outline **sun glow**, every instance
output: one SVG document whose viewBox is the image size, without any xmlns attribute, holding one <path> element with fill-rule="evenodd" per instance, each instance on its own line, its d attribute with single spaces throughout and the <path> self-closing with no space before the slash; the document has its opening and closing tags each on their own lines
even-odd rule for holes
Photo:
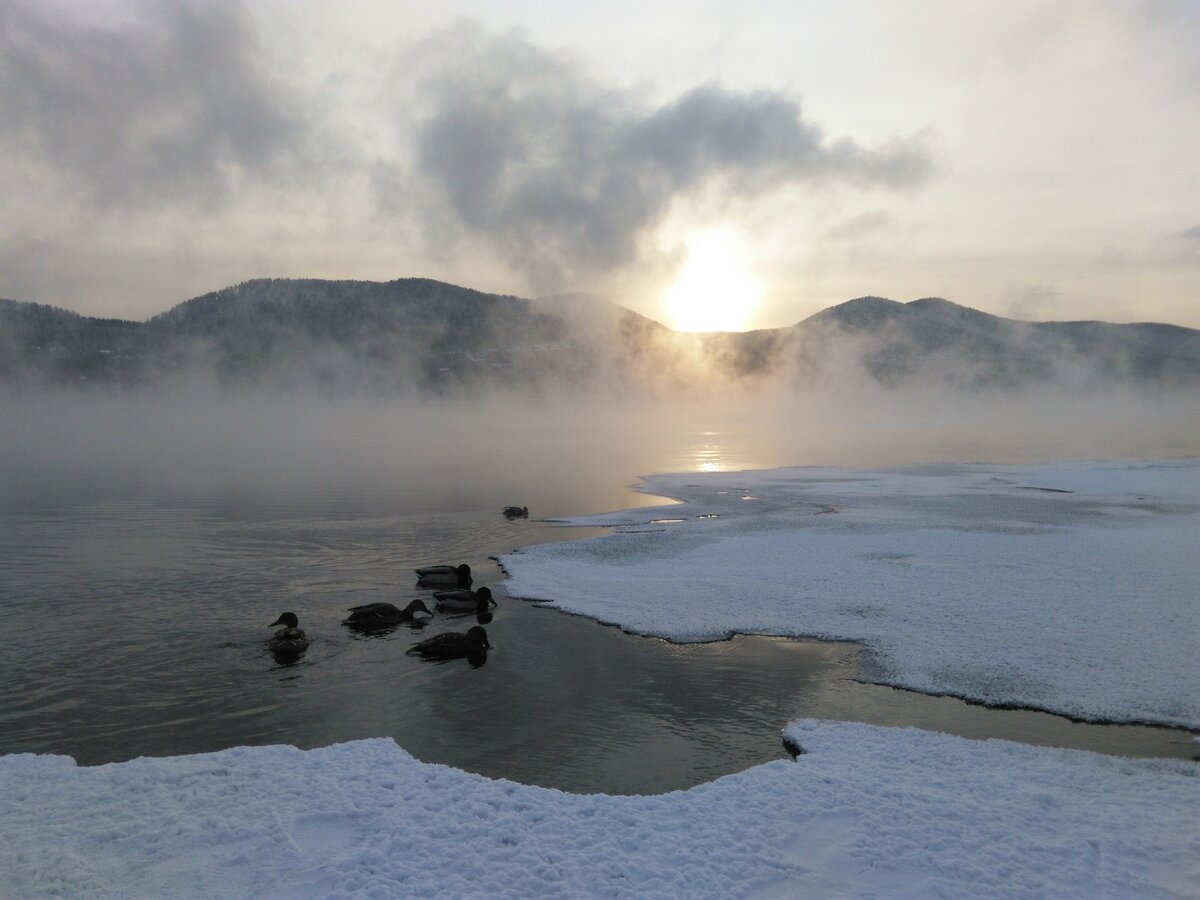
<svg viewBox="0 0 1200 900">
<path fill-rule="evenodd" d="M 687 240 L 687 256 L 675 280 L 663 296 L 662 302 L 669 324 L 679 331 L 738 331 L 746 329 L 761 300 L 763 286 L 747 272 L 741 240 L 724 228 L 694 232 Z"/>
</svg>

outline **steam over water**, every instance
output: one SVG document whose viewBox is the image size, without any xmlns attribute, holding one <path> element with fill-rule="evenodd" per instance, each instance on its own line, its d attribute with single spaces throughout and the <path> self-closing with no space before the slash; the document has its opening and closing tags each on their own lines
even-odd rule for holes
<svg viewBox="0 0 1200 900">
<path fill-rule="evenodd" d="M 816 464 L 884 465 L 945 461 L 1177 456 L 1200 452 L 1195 402 L 1054 398 L 978 407 L 945 399 L 901 406 L 896 395 L 831 401 L 811 396 L 751 405 L 732 400 L 717 410 L 648 404 L 531 402 L 457 405 L 301 399 L 213 398 L 197 394 L 135 400 L 79 395 L 0 399 L 5 422 L 0 497 L 0 604 L 7 638 L 0 644 L 0 752 L 67 752 L 85 763 L 278 742 L 308 747 L 366 736 L 391 736 L 420 758 L 572 790 L 653 791 L 687 786 L 780 755 L 778 728 L 799 715 L 858 719 L 1125 752 L 1172 754 L 1172 734 L 1145 729 L 1100 732 L 1035 713 L 990 711 L 854 683 L 856 647 L 745 637 L 721 644 L 675 647 L 503 598 L 488 629 L 495 647 L 485 666 L 423 664 L 403 652 L 418 636 L 404 627 L 376 637 L 353 634 L 339 624 L 349 605 L 429 596 L 414 586 L 413 566 L 436 562 L 470 562 L 479 584 L 502 585 L 502 574 L 488 558 L 525 544 L 582 537 L 595 531 L 557 528 L 540 519 L 660 502 L 629 490 L 639 473 Z M 298 613 L 314 644 L 295 665 L 281 665 L 264 650 L 268 622 L 289 608 Z M 499 511 L 508 504 L 529 505 L 532 519 L 507 522 Z M 427 633 L 474 624 L 437 617 Z"/>
<path fill-rule="evenodd" d="M 524 497 L 543 517 L 565 515 L 625 501 L 624 488 L 640 474 L 670 471 L 710 471 L 794 465 L 892 466 L 936 462 L 1032 462 L 1076 459 L 1175 457 L 1200 453 L 1200 397 L 1193 392 L 1110 391 L 1090 393 L 1051 390 L 1014 396 L 872 389 L 848 382 L 841 390 L 740 392 L 732 386 L 720 400 L 617 399 L 599 396 L 516 399 L 509 395 L 462 403 L 286 395 L 216 394 L 203 390 L 121 395 L 64 392 L 0 397 L 0 418 L 6 429 L 0 448 L 0 497 L 45 497 L 47 490 L 71 497 L 137 494 L 184 496 L 373 498 L 388 497 L 509 503 Z"/>
</svg>

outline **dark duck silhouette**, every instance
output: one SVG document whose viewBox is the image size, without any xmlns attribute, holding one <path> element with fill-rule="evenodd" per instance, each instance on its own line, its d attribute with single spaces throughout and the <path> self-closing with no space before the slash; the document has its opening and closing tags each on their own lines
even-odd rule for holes
<svg viewBox="0 0 1200 900">
<path fill-rule="evenodd" d="M 451 612 L 474 612 L 478 614 L 484 614 L 489 612 L 490 608 L 497 605 L 489 588 L 482 587 L 477 590 L 461 589 L 434 592 L 435 607 L 438 611 Z"/>
<path fill-rule="evenodd" d="M 467 632 L 444 632 L 413 645 L 408 652 L 430 660 L 446 660 L 484 655 L 486 650 L 492 649 L 485 629 L 481 626 L 472 626 Z"/>
<path fill-rule="evenodd" d="M 390 603 L 380 602 L 361 605 L 349 608 L 350 614 L 342 623 L 353 627 L 368 628 L 385 627 L 414 622 L 416 614 L 420 612 L 430 616 L 434 615 L 421 599 L 414 599 L 405 608 L 401 609 Z"/>
<path fill-rule="evenodd" d="M 527 518 L 529 514 L 528 507 L 507 506 L 503 510 L 503 514 L 507 519 Z"/>
<path fill-rule="evenodd" d="M 439 585 L 452 586 L 458 588 L 469 588 L 472 582 L 471 569 L 466 563 L 457 566 L 447 565 L 436 565 L 415 569 L 418 579 L 418 585 L 431 587 Z"/>
<path fill-rule="evenodd" d="M 299 628 L 297 616 L 291 612 L 284 612 L 272 623 L 267 627 L 284 626 L 277 630 L 268 642 L 268 648 L 275 654 L 284 656 L 302 653 L 308 647 L 310 642 L 303 630 Z"/>
</svg>

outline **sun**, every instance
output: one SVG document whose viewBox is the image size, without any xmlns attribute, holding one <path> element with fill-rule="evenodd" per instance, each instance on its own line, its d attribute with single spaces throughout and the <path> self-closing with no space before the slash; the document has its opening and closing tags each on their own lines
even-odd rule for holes
<svg viewBox="0 0 1200 900">
<path fill-rule="evenodd" d="M 676 278 L 661 299 L 669 323 L 675 330 L 692 332 L 745 330 L 761 301 L 763 286 L 747 271 L 742 243 L 729 229 L 715 228 L 692 233 L 687 240 L 687 255 Z"/>
</svg>

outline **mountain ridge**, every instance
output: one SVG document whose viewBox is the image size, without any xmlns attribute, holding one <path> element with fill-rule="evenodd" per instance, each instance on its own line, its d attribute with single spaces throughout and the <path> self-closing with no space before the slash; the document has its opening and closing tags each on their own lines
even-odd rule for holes
<svg viewBox="0 0 1200 900">
<path fill-rule="evenodd" d="M 1200 384 L 1200 330 L 1165 323 L 1031 322 L 998 316 L 932 296 L 904 302 L 876 296 L 853 297 L 789 326 L 744 332 L 683 333 L 610 301 L 578 295 L 533 299 L 488 293 L 422 277 L 386 281 L 260 278 L 190 298 L 142 322 L 89 317 L 51 306 L 0 299 L 0 383 L 99 383 L 131 388 L 205 371 L 225 386 L 316 386 L 335 391 L 462 393 L 498 385 L 522 391 L 603 384 L 627 389 L 718 390 L 780 376 L 794 385 L 832 384 L 854 371 L 885 387 L 940 384 L 971 390 L 1012 390 L 1065 378 L 1168 386 Z"/>
</svg>

